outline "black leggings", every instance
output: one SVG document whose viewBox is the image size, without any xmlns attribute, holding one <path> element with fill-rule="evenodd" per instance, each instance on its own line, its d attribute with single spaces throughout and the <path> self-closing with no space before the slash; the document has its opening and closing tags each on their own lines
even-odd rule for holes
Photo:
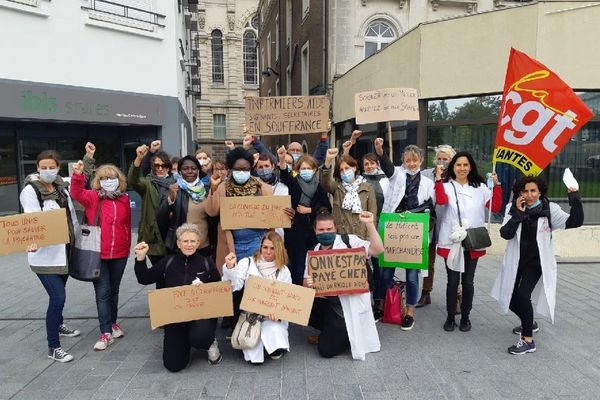
<svg viewBox="0 0 600 400">
<path fill-rule="evenodd" d="M 331 358 L 340 354 L 350 349 L 350 344 L 344 318 L 336 313 L 332 307 L 328 299 L 324 298 L 315 298 L 309 322 L 309 325 L 316 329 L 320 330 L 319 339 L 317 349 L 320 355 L 325 358 Z"/>
<path fill-rule="evenodd" d="M 163 358 L 164 367 L 173 372 L 177 372 L 183 369 L 188 365 L 190 357 L 190 351 L 192 347 L 199 349 L 206 350 L 210 347 L 215 338 L 215 331 L 217 323 L 217 319 L 207 319 L 166 325 L 164 329 Z"/>
<path fill-rule="evenodd" d="M 542 275 L 541 265 L 537 264 L 527 265 L 523 265 L 519 264 L 509 308 L 520 318 L 522 329 L 522 336 L 528 337 L 532 337 L 533 333 L 533 328 L 534 314 L 531 302 L 531 295 L 537 283 Z"/>
<path fill-rule="evenodd" d="M 465 320 L 468 319 L 472 306 L 474 294 L 474 277 L 478 259 L 471 259 L 469 252 L 465 250 L 464 255 L 464 271 L 462 274 L 456 271 L 449 269 L 446 263 L 446 268 L 448 279 L 446 291 L 446 300 L 448 317 L 453 318 L 456 312 L 457 294 L 459 283 L 462 284 L 461 318 Z"/>
</svg>

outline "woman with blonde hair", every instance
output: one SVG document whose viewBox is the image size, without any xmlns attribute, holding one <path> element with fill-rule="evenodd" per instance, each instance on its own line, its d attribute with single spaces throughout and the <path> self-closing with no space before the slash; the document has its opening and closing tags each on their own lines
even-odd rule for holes
<svg viewBox="0 0 600 400">
<path fill-rule="evenodd" d="M 260 243 L 260 248 L 254 256 L 243 258 L 238 263 L 235 253 L 229 253 L 225 258 L 225 264 L 223 268 L 223 281 L 231 281 L 233 290 L 238 291 L 242 289 L 250 275 L 292 284 L 291 273 L 286 265 L 288 258 L 282 238 L 275 231 L 271 230 L 264 235 Z M 243 350 L 245 360 L 255 364 L 264 363 L 264 352 L 266 351 L 272 359 L 279 359 L 289 350 L 288 327 L 288 322 L 278 320 L 272 316 L 266 316 L 261 325 L 261 336 L 256 346 L 251 349 Z"/>
<path fill-rule="evenodd" d="M 125 192 L 127 185 L 126 177 L 121 170 L 112 164 L 105 164 L 96 169 L 95 175 L 91 183 L 91 189 L 85 189 L 85 178 L 83 174 L 83 163 L 80 159 L 73 167 L 73 175 L 71 179 L 71 192 L 72 198 L 84 206 L 86 218 L 89 224 L 96 223 L 100 226 L 101 271 L 99 278 L 93 282 L 94 286 L 100 329 L 100 336 L 93 349 L 99 351 L 106 349 L 116 338 L 120 338 L 125 335 L 117 322 L 119 289 L 121 280 L 124 272 L 131 245 L 131 214 L 129 197 Z"/>
</svg>

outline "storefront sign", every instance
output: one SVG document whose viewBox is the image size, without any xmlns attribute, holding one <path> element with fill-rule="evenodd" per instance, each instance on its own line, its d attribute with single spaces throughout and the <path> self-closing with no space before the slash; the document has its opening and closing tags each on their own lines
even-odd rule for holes
<svg viewBox="0 0 600 400">
<path fill-rule="evenodd" d="M 313 280 L 313 287 L 317 290 L 316 296 L 334 296 L 342 294 L 352 294 L 369 292 L 369 287 L 366 266 L 366 259 L 365 248 L 356 248 L 314 251 L 308 251 L 307 256 L 307 262 L 308 272 Z"/>
<path fill-rule="evenodd" d="M 382 267 L 387 267 L 413 269 L 428 269 L 429 241 L 429 235 L 430 213 L 382 213 L 379 218 L 379 232 L 383 242 L 384 248 L 384 252 L 379 257 L 379 265 Z"/>
<path fill-rule="evenodd" d="M 265 316 L 271 315 L 278 319 L 295 323 L 300 325 L 307 326 L 310 315 L 315 294 L 315 290 L 301 286 L 277 281 L 254 276 L 250 276 L 245 284 L 244 293 L 240 307 L 243 310 L 259 314 Z"/>
<path fill-rule="evenodd" d="M 505 82 L 497 131 L 493 163 L 500 162 L 512 165 L 520 170 L 526 175 L 539 175 L 569 141 L 574 134 L 592 117 L 593 113 L 573 91 L 573 90 L 552 71 L 542 64 L 511 47 Z"/>
<path fill-rule="evenodd" d="M 22 83 L 1 81 L 0 86 L 0 117 L 51 120 L 93 122 L 103 122 L 129 124 L 154 125 L 163 125 L 163 105 L 161 99 L 148 96 L 63 86 L 55 86 L 31 83 Z"/>
<path fill-rule="evenodd" d="M 387 88 L 372 91 L 355 93 L 355 113 L 356 123 L 360 125 L 371 123 L 404 120 L 419 120 L 418 94 L 416 89 L 408 88 Z"/>
<path fill-rule="evenodd" d="M 329 114 L 329 99 L 325 96 L 277 96 L 273 97 L 245 97 L 245 104 L 246 126 L 251 134 L 264 135 L 305 134 L 326 132 L 328 128 Z"/>
</svg>

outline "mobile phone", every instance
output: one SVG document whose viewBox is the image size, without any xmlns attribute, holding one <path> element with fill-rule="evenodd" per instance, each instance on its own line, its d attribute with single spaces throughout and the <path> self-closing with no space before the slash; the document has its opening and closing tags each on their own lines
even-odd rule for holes
<svg viewBox="0 0 600 400">
<path fill-rule="evenodd" d="M 522 201 L 520 205 L 521 205 L 521 208 L 524 208 L 526 205 L 526 201 Z"/>
</svg>

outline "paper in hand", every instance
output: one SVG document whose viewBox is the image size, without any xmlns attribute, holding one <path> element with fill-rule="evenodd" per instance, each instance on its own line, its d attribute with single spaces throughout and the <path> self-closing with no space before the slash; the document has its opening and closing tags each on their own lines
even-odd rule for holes
<svg viewBox="0 0 600 400">
<path fill-rule="evenodd" d="M 563 174 L 563 181 L 567 188 L 573 188 L 577 190 L 579 190 L 579 185 L 577 181 L 569 168 L 566 168 Z"/>
</svg>

